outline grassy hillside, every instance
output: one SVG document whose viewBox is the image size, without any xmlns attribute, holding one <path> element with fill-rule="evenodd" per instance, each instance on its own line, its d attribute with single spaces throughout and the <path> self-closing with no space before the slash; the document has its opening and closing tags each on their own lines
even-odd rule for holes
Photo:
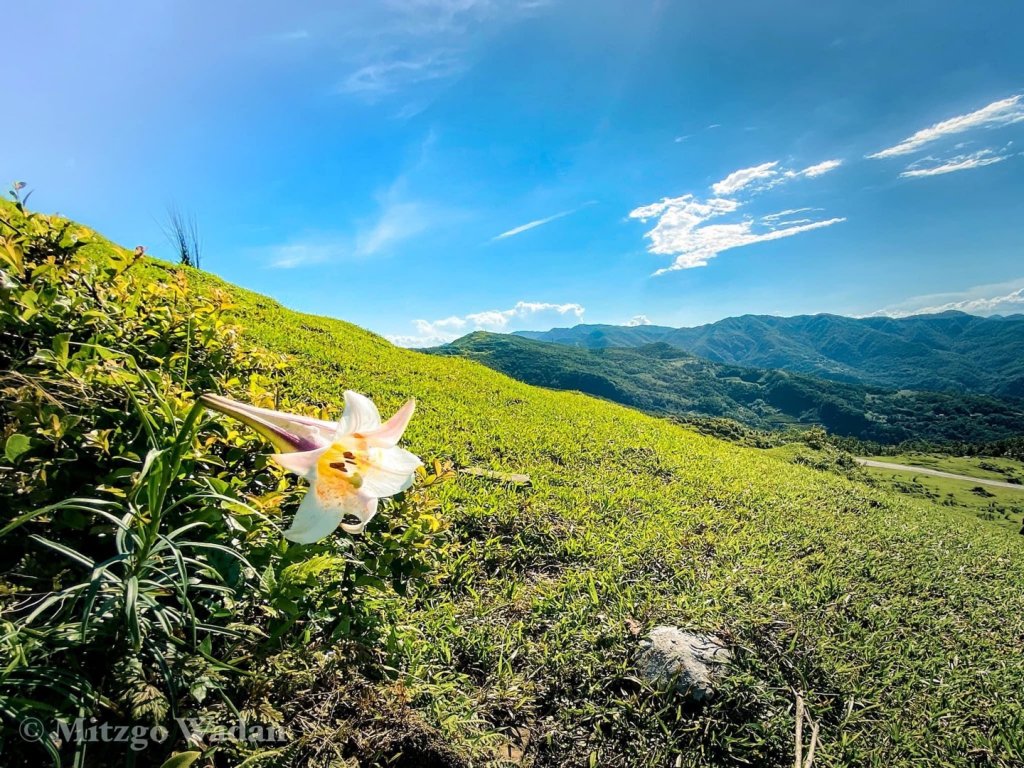
<svg viewBox="0 0 1024 768">
<path fill-rule="evenodd" d="M 283 396 L 337 413 L 346 388 L 365 392 L 387 413 L 411 396 L 419 401 L 406 444 L 425 458 L 531 475 L 529 487 L 463 475 L 425 490 L 453 540 L 446 562 L 405 594 L 382 589 L 370 604 L 390 621 L 380 634 L 345 643 L 310 633 L 301 653 L 282 654 L 268 670 L 302 680 L 301 696 L 263 671 L 259 679 L 277 715 L 308 740 L 300 753 L 267 753 L 259 765 L 314 765 L 341 764 L 429 766 L 515 764 L 545 767 L 731 765 L 792 766 L 795 701 L 799 691 L 821 729 L 814 766 L 1014 766 L 1024 761 L 1024 654 L 1024 543 L 994 526 L 712 439 L 604 400 L 527 386 L 473 361 L 403 350 L 347 322 L 298 313 L 204 273 L 184 271 L 190 293 L 229 292 L 248 344 L 284 357 L 288 365 L 275 385 Z M 726 636 L 737 655 L 718 697 L 698 707 L 639 682 L 633 668 L 639 634 L 659 623 L 711 630 Z M 151 282 L 171 281 L 176 270 L 153 261 L 133 267 Z M 364 535 L 371 540 L 388 532 L 386 515 L 377 516 Z M 266 506 L 264 514 L 291 516 L 287 507 Z M 90 247 L 97 258 L 113 247 L 101 241 Z"/>
<path fill-rule="evenodd" d="M 919 498 L 931 500 L 945 507 L 960 509 L 1001 525 L 1015 533 L 1024 531 L 1024 484 L 1016 489 L 1001 488 L 963 480 L 932 476 L 918 472 L 871 467 L 865 467 L 864 471 L 881 483 L 899 492 Z M 1014 459 L 988 457 L 984 458 L 949 456 L 912 452 L 911 453 L 872 457 L 879 461 L 933 469 L 976 478 L 1015 483 L 1024 483 L 1024 464 Z"/>
<path fill-rule="evenodd" d="M 658 340 L 716 362 L 760 368 L 778 368 L 837 380 L 857 382 L 894 389 L 988 393 L 1008 397 L 1024 397 L 1024 315 L 984 318 L 956 312 L 898 318 L 854 318 L 825 314 L 789 317 L 745 315 L 698 327 L 674 329 L 652 326 L 629 327 L 584 325 L 541 332 L 523 332 L 528 338 L 587 347 L 638 346 Z"/>
<path fill-rule="evenodd" d="M 431 352 L 466 357 L 533 385 L 585 392 L 650 412 L 664 415 L 727 417 L 758 429 L 775 429 L 792 425 L 821 424 L 833 434 L 892 444 L 914 439 L 937 443 L 962 440 L 980 442 L 1012 437 L 1024 430 L 1024 404 L 990 397 L 895 391 L 825 380 L 776 370 L 762 370 L 719 364 L 688 354 L 663 342 L 632 348 L 590 349 L 535 341 L 517 336 L 476 332 Z"/>
</svg>

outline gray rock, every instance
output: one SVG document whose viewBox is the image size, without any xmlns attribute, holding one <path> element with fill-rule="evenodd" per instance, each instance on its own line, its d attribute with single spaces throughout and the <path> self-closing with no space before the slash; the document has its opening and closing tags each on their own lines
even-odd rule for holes
<svg viewBox="0 0 1024 768">
<path fill-rule="evenodd" d="M 642 678 L 653 685 L 662 686 L 674 681 L 677 691 L 697 701 L 701 701 L 713 695 L 715 682 L 721 673 L 722 666 L 732 660 L 732 653 L 721 638 L 708 634 L 689 632 L 670 626 L 657 626 L 640 643 L 638 662 L 639 673 Z"/>
</svg>

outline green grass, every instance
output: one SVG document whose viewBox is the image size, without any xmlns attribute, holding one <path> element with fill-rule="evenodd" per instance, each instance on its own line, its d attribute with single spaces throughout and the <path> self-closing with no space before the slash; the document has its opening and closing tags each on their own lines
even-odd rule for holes
<svg viewBox="0 0 1024 768">
<path fill-rule="evenodd" d="M 954 456 L 916 452 L 909 452 L 895 455 L 867 457 L 880 461 L 923 467 L 967 476 L 1006 482 L 1020 481 L 1024 489 L 1024 462 L 1002 457 L 984 457 Z"/>
<path fill-rule="evenodd" d="M 188 271 L 194 291 L 225 288 L 234 295 L 247 338 L 294 361 L 283 388 L 336 414 L 347 387 L 372 395 L 385 414 L 413 396 L 419 407 L 407 434 L 407 445 L 425 458 L 532 475 L 531 487 L 511 487 L 464 475 L 435 489 L 440 513 L 459 541 L 459 551 L 436 577 L 436 588 L 390 598 L 403 616 L 379 652 L 386 663 L 369 674 L 378 693 L 419 716 L 475 765 L 492 764 L 513 728 L 529 734 L 527 761 L 534 766 L 793 765 L 794 693 L 800 691 L 821 728 L 815 766 L 1013 766 L 1024 760 L 1024 653 L 1024 542 L 983 521 L 720 441 L 606 401 L 527 386 L 473 362 L 403 350 L 347 322 L 293 312 L 264 297 L 223 284 L 210 274 Z M 630 622 L 645 630 L 660 623 L 712 630 L 726 636 L 738 654 L 719 697 L 699 708 L 637 682 L 633 662 L 637 646 Z M 381 739 L 399 718 L 364 733 L 339 732 L 338 739 Z M 299 701 L 276 704 L 287 719 L 301 716 Z M 146 265 L 154 280 L 168 276 L 166 266 Z"/>
<path fill-rule="evenodd" d="M 399 667 L 411 701 L 453 739 L 468 741 L 498 727 L 528 727 L 541 765 L 612 765 L 666 765 L 678 755 L 695 762 L 747 759 L 757 764 L 784 764 L 791 746 L 793 688 L 804 690 L 824 728 L 818 759 L 825 765 L 891 765 L 916 758 L 937 764 L 1010 763 L 1019 756 L 1024 713 L 1018 701 L 1024 663 L 1015 642 L 1023 630 L 1022 547 L 1014 538 L 957 517 L 704 437 L 604 401 L 527 387 L 469 361 L 442 359 L 400 349 L 348 323 L 290 312 L 263 298 L 237 291 L 242 317 L 254 341 L 302 359 L 288 387 L 316 401 L 336 405 L 348 386 L 369 393 L 388 410 L 415 396 L 421 407 L 408 435 L 410 447 L 426 456 L 533 476 L 533 488 L 523 492 L 464 477 L 446 490 L 442 509 L 465 545 L 466 559 L 451 565 L 449 594 L 426 605 L 410 604 Z M 743 651 L 727 694 L 705 711 L 689 711 L 667 697 L 646 692 L 631 679 L 635 641 L 625 627 L 628 619 L 647 627 L 664 622 L 725 632 Z"/>
<path fill-rule="evenodd" d="M 884 485 L 898 492 L 972 514 L 1015 532 L 1021 531 L 1024 524 L 1024 484 L 1019 490 L 983 485 L 964 480 L 937 477 L 910 471 L 900 471 L 870 467 L 863 470 Z M 1024 464 L 1013 459 L 986 457 L 956 457 L 915 452 L 899 455 L 871 457 L 879 461 L 917 466 L 978 478 L 1007 482 L 1024 479 Z"/>
</svg>

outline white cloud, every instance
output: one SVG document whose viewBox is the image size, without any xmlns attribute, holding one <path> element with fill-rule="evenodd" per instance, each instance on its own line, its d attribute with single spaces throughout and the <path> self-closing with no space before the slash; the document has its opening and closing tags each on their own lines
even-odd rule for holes
<svg viewBox="0 0 1024 768">
<path fill-rule="evenodd" d="M 808 167 L 799 172 L 798 175 L 809 177 L 813 178 L 824 174 L 836 169 L 842 165 L 843 161 L 839 159 L 831 159 Z"/>
<path fill-rule="evenodd" d="M 997 154 L 993 149 L 985 149 L 973 153 L 958 155 L 941 161 L 930 157 L 910 165 L 900 174 L 900 178 L 917 178 L 934 176 L 991 165 L 1005 160 L 1008 156 L 1004 154 Z"/>
<path fill-rule="evenodd" d="M 431 322 L 420 320 L 413 321 L 418 331 L 422 334 L 434 334 L 450 330 L 458 330 L 464 328 L 467 323 L 467 319 L 456 316 L 449 317 Z"/>
<path fill-rule="evenodd" d="M 821 211 L 821 208 L 807 207 L 800 207 L 802 208 L 788 209 L 776 213 L 764 215 L 761 219 L 766 222 L 771 222 L 786 218 L 800 213 Z"/>
<path fill-rule="evenodd" d="M 736 209 L 723 204 L 733 201 L 713 200 L 709 206 L 688 196 L 679 198 L 667 199 L 660 204 L 634 210 L 629 216 L 645 221 L 653 208 L 660 207 L 658 222 L 646 235 L 652 242 L 648 249 L 651 253 L 674 256 L 674 262 L 669 267 L 657 270 L 655 276 L 678 270 L 706 266 L 708 261 L 726 250 L 784 238 L 843 222 L 846 218 L 834 218 L 791 226 L 764 229 L 765 222 L 748 218 L 740 222 L 728 224 L 704 224 L 708 220 Z"/>
<path fill-rule="evenodd" d="M 503 329 L 507 327 L 510 321 L 517 318 L 521 319 L 544 312 L 554 312 L 560 315 L 571 314 L 580 319 L 585 311 L 584 307 L 576 303 L 557 304 L 540 302 L 531 302 L 519 301 L 512 309 L 504 310 L 491 310 L 467 315 L 466 319 L 479 328 Z"/>
<path fill-rule="evenodd" d="M 505 332 L 519 329 L 526 324 L 543 326 L 545 321 L 554 322 L 569 316 L 581 319 L 585 311 L 584 307 L 577 303 L 555 303 L 519 301 L 511 309 L 482 311 L 460 316 L 454 316 L 432 321 L 418 319 L 413 322 L 416 329 L 416 335 L 393 335 L 386 337 L 398 346 L 415 347 L 434 346 L 450 342 L 470 331 L 485 330 L 496 332 Z"/>
<path fill-rule="evenodd" d="M 877 311 L 868 316 L 885 316 L 897 318 L 920 314 L 932 314 L 949 311 L 959 311 L 974 315 L 1012 314 L 1024 312 L 1024 278 L 1005 283 L 977 286 L 958 292 L 920 296 L 911 298 L 895 306 Z"/>
<path fill-rule="evenodd" d="M 726 250 L 784 238 L 843 222 L 845 218 L 812 219 L 807 217 L 786 221 L 787 216 L 817 209 L 808 207 L 791 209 L 758 217 L 748 216 L 737 221 L 708 224 L 712 220 L 735 213 L 745 204 L 733 193 L 746 190 L 747 194 L 764 192 L 795 178 L 813 178 L 836 168 L 842 163 L 838 160 L 829 160 L 797 171 L 779 168 L 777 161 L 734 172 L 712 186 L 715 197 L 703 200 L 689 194 L 674 198 L 664 198 L 660 202 L 635 208 L 628 216 L 645 222 L 656 218 L 655 226 L 644 234 L 650 242 L 648 250 L 652 254 L 674 256 L 671 266 L 655 271 L 655 276 L 677 270 L 706 266 L 710 260 Z"/>
<path fill-rule="evenodd" d="M 918 131 L 894 146 L 866 156 L 870 158 L 885 158 L 909 154 L 917 151 L 926 145 L 945 137 L 962 133 L 973 129 L 998 127 L 1024 121 L 1024 104 L 1019 95 L 994 102 L 976 111 L 945 120 Z"/>
<path fill-rule="evenodd" d="M 1006 295 L 964 300 L 931 307 L 925 307 L 919 310 L 919 314 L 935 313 L 953 310 L 962 311 L 971 314 L 987 315 L 1003 313 L 1015 313 L 1024 311 L 1024 288 L 1020 288 Z"/>
<path fill-rule="evenodd" d="M 628 327 L 634 327 L 650 325 L 653 324 L 646 315 L 640 314 L 633 317 L 624 324 Z"/>
<path fill-rule="evenodd" d="M 720 181 L 712 185 L 712 190 L 716 196 L 729 196 L 746 189 L 757 192 L 766 190 L 790 180 L 801 178 L 813 178 L 823 175 L 840 167 L 844 162 L 839 159 L 831 159 L 807 167 L 801 170 L 780 167 L 778 161 L 764 163 L 756 166 L 735 171 Z"/>
<path fill-rule="evenodd" d="M 779 172 L 775 169 L 779 161 L 774 161 L 748 168 L 738 170 L 730 174 L 720 181 L 712 185 L 713 192 L 718 196 L 729 195 L 741 190 L 759 180 L 773 177 Z"/>
<path fill-rule="evenodd" d="M 589 201 L 575 208 L 563 211 L 547 217 L 531 221 L 525 224 L 517 226 L 494 237 L 492 241 L 502 240 L 522 233 L 546 224 L 571 215 L 586 207 L 595 203 L 595 201 Z"/>
<path fill-rule="evenodd" d="M 780 220 L 777 219 L 770 222 L 764 222 L 764 217 L 762 217 L 762 222 L 772 230 L 812 223 L 815 219 L 805 218 L 788 219 Z"/>
</svg>

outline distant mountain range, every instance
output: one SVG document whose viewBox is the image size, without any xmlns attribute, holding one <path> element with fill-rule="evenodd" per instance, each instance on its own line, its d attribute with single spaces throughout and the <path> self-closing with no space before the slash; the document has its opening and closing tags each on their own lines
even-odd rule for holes
<svg viewBox="0 0 1024 768">
<path fill-rule="evenodd" d="M 646 334 L 674 330 L 649 327 L 581 326 L 547 332 L 548 337 L 588 340 L 595 348 L 541 342 L 515 335 L 475 332 L 429 353 L 467 357 L 527 383 L 551 388 L 581 391 L 653 413 L 666 415 L 727 417 L 756 428 L 771 429 L 794 425 L 820 424 L 836 434 L 887 443 L 916 439 L 938 442 L 995 440 L 1024 433 L 1024 401 L 1006 400 L 984 395 L 896 391 L 871 385 L 828 380 L 797 373 L 724 364 L 694 356 L 663 341 L 628 347 L 605 347 L 606 342 L 638 341 Z"/>
<path fill-rule="evenodd" d="M 585 348 L 636 347 L 660 342 L 715 362 L 764 369 L 780 369 L 833 380 L 888 388 L 939 392 L 982 393 L 1004 397 L 1024 397 L 1024 315 L 980 318 L 958 311 L 894 319 L 885 317 L 855 318 L 826 314 L 786 317 L 747 315 L 695 327 L 584 325 L 541 332 L 521 331 L 517 335 L 529 339 Z"/>
</svg>

